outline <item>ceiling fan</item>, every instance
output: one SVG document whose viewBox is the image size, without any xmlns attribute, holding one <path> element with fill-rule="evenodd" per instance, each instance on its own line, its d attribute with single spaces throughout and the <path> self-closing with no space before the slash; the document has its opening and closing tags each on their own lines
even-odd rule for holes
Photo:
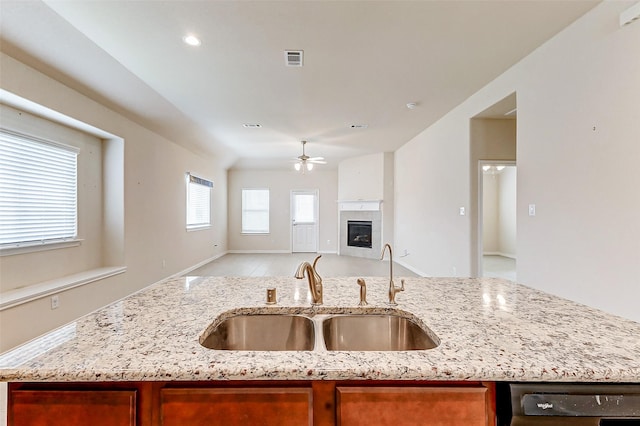
<svg viewBox="0 0 640 426">
<path fill-rule="evenodd" d="M 302 171 L 303 174 L 305 171 L 311 171 L 315 164 L 327 164 L 323 157 L 310 157 L 306 155 L 305 150 L 305 146 L 308 141 L 301 141 L 302 145 L 302 155 L 298 156 L 295 160 L 296 161 L 294 165 L 296 171 Z"/>
</svg>

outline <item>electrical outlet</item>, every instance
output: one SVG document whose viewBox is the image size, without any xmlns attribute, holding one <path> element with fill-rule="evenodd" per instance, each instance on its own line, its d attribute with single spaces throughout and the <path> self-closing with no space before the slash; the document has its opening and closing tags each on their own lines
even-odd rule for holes
<svg viewBox="0 0 640 426">
<path fill-rule="evenodd" d="M 60 304 L 59 296 L 57 295 L 55 295 L 51 297 L 51 309 L 53 310 L 58 308 Z"/>
<path fill-rule="evenodd" d="M 529 204 L 528 207 L 528 212 L 529 216 L 535 216 L 536 214 L 536 205 L 534 204 Z"/>
</svg>

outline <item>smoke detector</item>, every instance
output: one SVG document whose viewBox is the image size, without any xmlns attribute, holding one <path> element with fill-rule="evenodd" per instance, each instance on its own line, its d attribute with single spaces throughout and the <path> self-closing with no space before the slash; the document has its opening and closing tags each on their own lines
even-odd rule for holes
<svg viewBox="0 0 640 426">
<path fill-rule="evenodd" d="M 293 67 L 303 67 L 303 50 L 287 50 L 284 52 L 285 58 L 285 62 L 286 66 Z"/>
</svg>

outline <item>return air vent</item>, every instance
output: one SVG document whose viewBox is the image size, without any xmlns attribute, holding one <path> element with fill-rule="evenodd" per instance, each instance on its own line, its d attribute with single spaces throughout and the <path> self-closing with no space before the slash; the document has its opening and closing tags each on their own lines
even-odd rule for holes
<svg viewBox="0 0 640 426">
<path fill-rule="evenodd" d="M 303 51 L 295 51 L 291 50 L 289 51 L 285 51 L 285 60 L 286 66 L 295 67 L 302 67 L 303 65 Z"/>
</svg>

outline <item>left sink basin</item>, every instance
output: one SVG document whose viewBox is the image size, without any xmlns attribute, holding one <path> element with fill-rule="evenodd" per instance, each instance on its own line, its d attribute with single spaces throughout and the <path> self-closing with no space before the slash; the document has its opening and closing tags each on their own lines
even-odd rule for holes
<svg viewBox="0 0 640 426">
<path fill-rule="evenodd" d="M 201 345 L 209 349 L 247 351 L 310 351 L 314 350 L 315 334 L 313 321 L 307 317 L 296 315 L 265 314 L 257 315 L 237 315 L 224 320 L 211 330 L 209 334 L 201 337 L 200 341 Z"/>
</svg>

